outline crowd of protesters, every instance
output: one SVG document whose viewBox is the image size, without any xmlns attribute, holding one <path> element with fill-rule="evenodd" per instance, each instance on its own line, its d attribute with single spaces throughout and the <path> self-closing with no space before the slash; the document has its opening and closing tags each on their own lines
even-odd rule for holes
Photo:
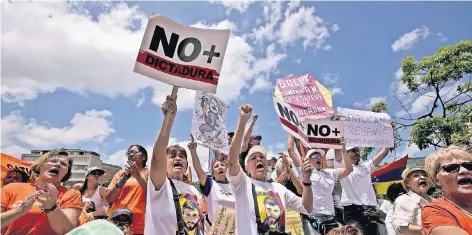
<svg viewBox="0 0 472 235">
<path fill-rule="evenodd" d="M 388 154 L 389 149 L 383 148 L 371 159 L 361 162 L 360 154 L 363 148 L 346 146 L 345 140 L 341 150 L 310 149 L 305 153 L 297 139 L 289 135 L 287 139 L 287 153 L 279 153 L 279 157 L 270 157 L 262 144 L 262 136 L 251 134 L 258 117 L 252 114 L 252 105 L 241 105 L 238 110 L 239 118 L 234 132 L 228 133 L 229 152 L 227 156 L 220 153 L 211 164 L 211 173 L 207 174 L 200 164 L 197 148 L 192 135 L 188 144 L 189 154 L 181 145 L 169 145 L 169 138 L 177 110 L 175 98 L 169 96 L 162 106 L 163 122 L 150 156 L 141 145 L 131 145 L 126 153 L 127 165 L 115 175 L 107 188 L 99 185 L 105 172 L 99 168 L 89 168 L 83 183 L 68 189 L 62 185 L 70 178 L 73 163 L 67 152 L 59 149 L 45 154 L 32 164 L 31 171 L 34 175 L 34 180 L 30 180 L 22 171 L 13 170 L 7 173 L 1 188 L 1 222 L 2 234 L 122 234 L 199 235 L 208 234 L 217 214 L 218 206 L 234 209 L 236 216 L 235 235 L 287 234 L 287 212 L 294 211 L 300 214 L 304 234 L 396 235 L 400 234 L 463 235 L 472 234 L 472 153 L 464 148 L 452 146 L 435 151 L 425 159 L 425 168 L 406 169 L 402 175 L 403 183 L 390 185 L 385 199 L 378 198 L 372 183 L 371 174 Z M 196 188 L 188 179 L 189 156 L 191 159 L 201 189 Z M 334 169 L 323 168 L 323 156 L 331 156 L 334 160 Z M 442 192 L 440 198 L 433 198 L 427 193 L 433 184 Z"/>
</svg>

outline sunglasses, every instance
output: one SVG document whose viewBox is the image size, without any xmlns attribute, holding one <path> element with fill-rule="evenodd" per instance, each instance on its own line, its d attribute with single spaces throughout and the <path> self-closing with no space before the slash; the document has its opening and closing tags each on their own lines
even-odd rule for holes
<svg viewBox="0 0 472 235">
<path fill-rule="evenodd" d="M 322 158 L 322 155 L 320 153 L 316 152 L 312 154 L 308 157 L 311 159 L 315 159 Z"/>
<path fill-rule="evenodd" d="M 89 175 L 97 176 L 101 176 L 102 174 L 102 172 L 98 171 L 92 171 L 92 173 L 91 171 Z"/>
<path fill-rule="evenodd" d="M 448 173 L 455 173 L 459 172 L 461 166 L 470 171 L 472 171 L 472 161 L 468 161 L 470 162 L 464 162 L 460 164 L 455 164 L 457 163 L 451 164 L 449 164 L 441 166 L 441 169 Z"/>
</svg>

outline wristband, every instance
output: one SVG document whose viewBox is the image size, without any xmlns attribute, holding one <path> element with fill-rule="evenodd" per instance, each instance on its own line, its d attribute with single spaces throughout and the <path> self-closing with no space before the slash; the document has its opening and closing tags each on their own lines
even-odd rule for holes
<svg viewBox="0 0 472 235">
<path fill-rule="evenodd" d="M 311 181 L 309 182 L 303 182 L 302 180 L 302 184 L 305 186 L 310 187 L 312 186 L 312 182 Z"/>
<path fill-rule="evenodd" d="M 41 206 L 41 208 L 42 212 L 46 213 L 50 213 L 54 211 L 58 208 L 58 206 L 57 202 L 54 206 L 49 209 L 46 209 Z"/>
</svg>

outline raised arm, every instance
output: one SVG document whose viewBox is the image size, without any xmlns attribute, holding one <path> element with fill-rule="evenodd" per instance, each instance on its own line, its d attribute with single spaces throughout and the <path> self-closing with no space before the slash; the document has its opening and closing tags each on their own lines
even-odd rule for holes
<svg viewBox="0 0 472 235">
<path fill-rule="evenodd" d="M 252 134 L 253 129 L 258 117 L 258 115 L 256 114 L 254 114 L 252 121 L 250 125 L 246 131 L 245 133 L 243 142 L 241 150 L 244 152 L 248 150 L 250 138 Z"/>
<path fill-rule="evenodd" d="M 238 112 L 240 117 L 239 118 L 237 125 L 230 147 L 228 156 L 229 176 L 236 176 L 239 172 L 241 168 L 239 161 L 239 154 L 241 151 L 241 147 L 243 136 L 244 129 L 247 122 L 248 121 L 252 111 L 252 105 L 243 105 L 239 107 Z"/>
<path fill-rule="evenodd" d="M 340 168 L 339 174 L 338 176 L 338 180 L 340 180 L 346 177 L 353 171 L 353 167 L 351 158 L 348 155 L 346 148 L 346 142 L 344 138 L 342 138 L 341 141 L 343 146 L 342 147 L 342 153 L 344 160 L 344 168 Z"/>
<path fill-rule="evenodd" d="M 388 148 L 382 148 L 380 152 L 376 154 L 373 158 L 373 162 L 375 166 L 379 166 L 379 165 L 382 161 L 387 155 L 390 149 Z"/>
<path fill-rule="evenodd" d="M 293 162 L 294 166 L 298 168 L 302 167 L 301 166 L 301 160 L 295 151 L 295 139 L 292 135 L 288 135 L 287 145 L 288 147 L 288 153 Z"/>
<path fill-rule="evenodd" d="M 188 144 L 188 148 L 189 148 L 192 159 L 194 169 L 198 177 L 201 186 L 205 186 L 206 180 L 208 176 L 207 176 L 205 172 L 202 168 L 200 162 L 197 152 L 197 144 L 198 143 L 194 142 L 194 138 L 192 134 L 190 134 L 190 141 Z"/>
<path fill-rule="evenodd" d="M 167 156 L 166 151 L 169 141 L 170 132 L 177 113 L 176 97 L 167 96 L 166 100 L 161 108 L 164 115 L 164 120 L 161 127 L 160 131 L 153 148 L 153 152 L 151 162 L 151 166 L 150 177 L 155 187 L 155 190 L 159 190 L 165 182 L 166 178 L 166 168 Z"/>
<path fill-rule="evenodd" d="M 313 209 L 313 193 L 311 185 L 312 183 L 310 179 L 313 169 L 313 167 L 308 158 L 303 158 L 302 169 L 303 189 L 302 198 L 302 202 L 304 206 L 308 213 L 310 213 Z"/>
</svg>

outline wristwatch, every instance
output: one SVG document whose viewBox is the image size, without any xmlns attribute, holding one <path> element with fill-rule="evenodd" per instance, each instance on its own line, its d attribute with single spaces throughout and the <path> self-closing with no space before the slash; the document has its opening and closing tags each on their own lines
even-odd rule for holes
<svg viewBox="0 0 472 235">
<path fill-rule="evenodd" d="M 312 186 L 312 182 L 311 181 L 307 182 L 303 182 L 302 180 L 302 183 L 303 185 L 308 187 Z"/>
<path fill-rule="evenodd" d="M 58 208 L 58 204 L 56 203 L 54 206 L 49 209 L 46 209 L 41 206 L 40 209 L 41 207 L 42 212 L 46 213 L 50 213 L 54 211 Z"/>
</svg>

